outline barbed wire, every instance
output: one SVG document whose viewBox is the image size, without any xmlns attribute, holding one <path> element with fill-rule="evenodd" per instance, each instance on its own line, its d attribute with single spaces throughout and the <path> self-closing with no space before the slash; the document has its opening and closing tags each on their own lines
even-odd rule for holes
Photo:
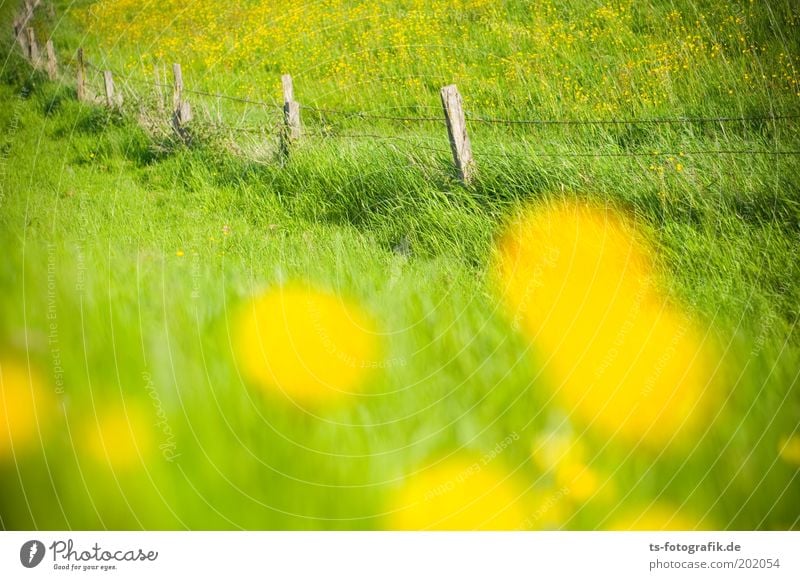
<svg viewBox="0 0 800 580">
<path fill-rule="evenodd" d="M 590 119 L 586 120 L 570 119 L 518 119 L 486 118 L 466 113 L 466 119 L 472 122 L 488 124 L 517 125 L 625 125 L 648 124 L 690 124 L 743 122 L 758 121 L 778 121 L 800 119 L 800 114 L 790 114 L 749 116 L 689 117 L 647 118 L 635 119 Z"/>
<path fill-rule="evenodd" d="M 271 108 L 275 108 L 282 111 L 283 107 L 276 102 L 270 102 L 248 98 L 235 96 L 222 93 L 210 92 L 194 89 L 186 88 L 184 87 L 181 92 L 198 95 L 248 104 L 256 105 Z M 174 88 L 173 85 L 162 83 L 155 83 L 155 82 L 150 85 L 165 88 Z"/>
<path fill-rule="evenodd" d="M 313 106 L 300 104 L 301 109 L 305 109 L 320 114 L 329 114 L 345 116 L 351 118 L 375 119 L 380 120 L 386 120 L 402 122 L 433 122 L 442 123 L 445 117 L 428 117 L 392 116 L 388 115 L 371 113 L 362 111 L 350 111 L 338 109 L 321 108 Z"/>
<path fill-rule="evenodd" d="M 324 135 L 325 137 L 338 138 L 368 139 L 386 141 L 397 141 L 413 145 L 415 148 L 427 150 L 436 152 L 449 154 L 451 150 L 440 147 L 433 147 L 424 143 L 429 143 L 435 141 L 434 139 L 424 139 L 422 144 L 414 138 L 394 135 L 383 135 L 371 133 L 358 133 L 348 132 L 346 133 L 339 133 Z"/>
<path fill-rule="evenodd" d="M 484 117 L 465 111 L 466 121 L 483 124 L 498 125 L 568 126 L 639 125 L 657 125 L 727 123 L 800 120 L 800 114 L 782 114 L 739 116 L 678 117 L 611 119 L 516 119 Z M 301 104 L 299 108 L 321 115 L 337 115 L 352 119 L 371 119 L 398 122 L 441 123 L 445 120 L 443 116 L 399 116 L 356 110 L 350 110 Z M 272 102 L 222 93 L 183 88 L 184 93 L 203 96 L 283 110 L 283 106 L 274 100 Z M 171 84 L 155 82 L 148 85 L 164 88 L 175 88 Z M 85 59 L 84 62 L 99 72 L 104 70 Z M 122 77 L 117 71 L 106 67 L 115 75 Z M 144 81 L 132 81 L 144 85 Z"/>
<path fill-rule="evenodd" d="M 769 150 L 741 149 L 737 150 L 729 149 L 707 149 L 705 150 L 694 150 L 674 152 L 560 152 L 551 152 L 531 151 L 527 154 L 523 153 L 507 152 L 500 153 L 481 151 L 472 153 L 476 157 L 513 158 L 544 157 L 673 157 L 678 158 L 686 156 L 713 155 L 765 155 L 788 156 L 800 156 L 800 150 Z"/>
</svg>

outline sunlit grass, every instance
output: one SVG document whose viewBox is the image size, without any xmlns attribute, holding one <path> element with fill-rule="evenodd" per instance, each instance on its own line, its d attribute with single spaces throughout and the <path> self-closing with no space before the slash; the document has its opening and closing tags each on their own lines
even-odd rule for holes
<svg viewBox="0 0 800 580">
<path fill-rule="evenodd" d="M 273 99 L 281 72 L 292 72 L 302 104 L 440 115 L 439 86 L 456 81 L 471 115 L 572 119 L 726 114 L 746 116 L 797 110 L 795 16 L 780 4 L 771 19 L 755 5 L 633 3 L 413 2 L 365 4 L 335 0 L 291 7 L 268 3 L 134 3 L 60 4 L 55 42 L 69 81 L 71 53 L 82 43 L 91 62 L 140 79 L 121 114 L 75 102 L 72 88 L 49 83 L 12 54 L 1 75 L 0 237 L 6 258 L 0 262 L 0 349 L 13 354 L 9 396 L 15 457 L 0 460 L 0 516 L 5 527 L 98 528 L 416 529 L 797 528 L 798 315 L 797 156 L 691 154 L 692 150 L 797 149 L 800 124 L 774 121 L 631 126 L 623 125 L 489 127 L 468 121 L 480 171 L 469 189 L 454 181 L 443 124 L 382 123 L 302 111 L 307 134 L 283 161 L 271 156 L 279 113 L 192 95 L 197 140 L 188 147 L 154 137 L 135 123 L 149 99 L 153 61 L 182 61 L 188 87 Z M 259 127 L 256 133 L 221 135 L 208 126 L 206 111 Z M 66 414 L 30 414 L 38 391 Z M 45 14 L 35 22 L 41 39 L 56 26 Z M 367 129 L 382 137 L 407 136 L 411 141 L 344 136 Z"/>
</svg>

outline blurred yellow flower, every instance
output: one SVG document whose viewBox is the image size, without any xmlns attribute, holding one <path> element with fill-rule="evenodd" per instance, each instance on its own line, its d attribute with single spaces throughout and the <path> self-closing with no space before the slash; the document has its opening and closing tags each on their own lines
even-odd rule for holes
<svg viewBox="0 0 800 580">
<path fill-rule="evenodd" d="M 561 488 L 569 489 L 569 497 L 576 502 L 584 502 L 593 498 L 600 488 L 602 483 L 598 474 L 595 470 L 586 465 L 575 463 L 566 463 L 557 467 L 556 474 L 556 484 Z"/>
<path fill-rule="evenodd" d="M 696 424 L 707 408 L 707 392 L 713 367 L 701 334 L 691 319 L 676 308 L 658 290 L 647 247 L 619 214 L 580 203 L 557 202 L 526 212 L 512 222 L 497 243 L 494 265 L 500 292 L 515 314 L 515 323 L 538 348 L 546 362 L 559 401 L 578 419 L 610 436 L 620 435 L 632 442 L 644 441 L 655 444 L 665 443 L 682 430 Z"/>
<path fill-rule="evenodd" d="M 630 511 L 612 523 L 608 529 L 618 531 L 681 531 L 704 530 L 709 528 L 697 520 L 668 506 L 661 504 L 652 504 L 639 511 Z"/>
<path fill-rule="evenodd" d="M 779 448 L 779 453 L 783 460 L 792 465 L 800 467 L 800 436 L 796 435 L 791 435 L 793 436 L 784 437 L 780 440 L 778 448 Z"/>
<path fill-rule="evenodd" d="M 123 404 L 110 404 L 96 407 L 96 417 L 88 415 L 83 419 L 86 423 L 83 441 L 87 452 L 96 462 L 104 464 L 115 470 L 126 470 L 144 466 L 152 451 L 154 440 L 151 426 L 153 422 L 137 402 L 127 402 Z"/>
<path fill-rule="evenodd" d="M 516 482 L 512 476 L 480 461 L 463 458 L 446 459 L 409 476 L 403 486 L 394 496 L 389 505 L 387 525 L 390 529 L 407 530 L 514 530 L 528 527 L 527 517 L 530 512 L 523 499 L 526 490 Z"/>
<path fill-rule="evenodd" d="M 370 369 L 379 366 L 379 343 L 375 323 L 359 306 L 335 295 L 295 285 L 272 289 L 248 302 L 241 311 L 235 324 L 236 340 L 236 354 L 246 378 L 265 389 L 283 393 L 291 399 L 307 403 L 324 403 L 358 391 L 363 385 Z"/>
<path fill-rule="evenodd" d="M 39 433 L 47 430 L 56 409 L 55 397 L 43 387 L 42 379 L 36 371 L 11 358 L 1 358 L 0 363 L 0 461 L 10 459 L 19 454 L 29 451 L 38 444 Z"/>
</svg>

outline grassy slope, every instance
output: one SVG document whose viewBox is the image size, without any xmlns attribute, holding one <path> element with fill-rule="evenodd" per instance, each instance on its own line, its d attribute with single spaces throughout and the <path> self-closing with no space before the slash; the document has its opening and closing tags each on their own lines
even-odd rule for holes
<svg viewBox="0 0 800 580">
<path fill-rule="evenodd" d="M 513 431 L 525 441 L 562 415 L 550 404 L 526 343 L 513 332 L 483 278 L 491 237 L 505 214 L 519 202 L 569 192 L 619 204 L 633 211 L 657 241 L 672 291 L 700 313 L 727 348 L 731 390 L 713 429 L 690 451 L 670 451 L 657 458 L 590 438 L 597 465 L 616 468 L 615 485 L 626 492 L 613 506 L 588 503 L 565 525 L 575 528 L 596 527 L 623 510 L 657 498 L 709 517 L 708 524 L 743 528 L 796 526 L 796 471 L 776 459 L 778 439 L 796 428 L 799 350 L 795 331 L 800 293 L 797 261 L 800 202 L 797 157 L 692 157 L 671 159 L 532 157 L 520 140 L 559 151 L 598 147 L 687 151 L 712 148 L 798 148 L 797 125 L 754 124 L 736 128 L 539 130 L 535 133 L 477 129 L 475 149 L 516 154 L 482 159 L 480 181 L 469 191 L 452 182 L 446 156 L 400 144 L 394 149 L 361 139 L 308 140 L 286 167 L 231 155 L 226 135 L 191 149 L 154 149 L 148 136 L 129 119 L 75 103 L 71 90 L 32 77 L 13 54 L 2 67 L 3 189 L 0 238 L 7 255 L 0 267 L 0 345 L 51 376 L 54 352 L 47 340 L 49 283 L 55 289 L 59 350 L 69 387 L 66 418 L 55 420 L 46 455 L 3 466 L 0 511 L 5 527 L 368 527 L 378 527 L 386 495 L 403 475 L 430 457 L 465 448 L 481 454 Z M 377 373 L 374 388 L 389 394 L 328 414 L 322 421 L 292 411 L 245 388 L 234 368 L 227 334 L 227 312 L 255 290 L 287 278 L 303 278 L 361 299 L 386 330 L 388 358 L 399 362 Z M 153 460 L 147 472 L 119 479 L 78 452 L 81 427 L 103 402 L 125 399 L 151 409 L 142 372 L 150 372 L 182 455 L 177 463 Z M 797 108 L 795 96 L 776 85 L 709 100 L 703 73 L 691 80 L 692 100 L 681 94 L 641 111 L 620 100 L 618 113 L 658 114 L 685 103 L 676 113 L 746 113 Z M 548 480 L 530 465 L 527 443 L 506 450 L 501 460 L 537 489 L 547 490 Z M 536 106 L 516 101 L 501 113 L 590 115 L 592 108 L 564 112 L 564 96 L 555 92 Z M 320 103 L 396 106 L 394 98 L 349 102 L 347 91 L 320 74 Z M 61 54 L 81 37 L 73 22 L 62 23 Z M 438 128 L 411 132 L 411 139 L 442 139 Z M 410 260 L 390 250 L 405 237 L 411 241 Z M 736 67 L 730 62 L 702 72 L 722 75 Z M 36 500 L 32 509 L 23 500 L 19 480 Z M 755 29 L 764 44 L 778 36 L 766 29 Z M 580 65 L 590 81 L 596 70 L 586 60 Z M 203 82 L 230 79 L 221 73 L 207 74 Z"/>
</svg>

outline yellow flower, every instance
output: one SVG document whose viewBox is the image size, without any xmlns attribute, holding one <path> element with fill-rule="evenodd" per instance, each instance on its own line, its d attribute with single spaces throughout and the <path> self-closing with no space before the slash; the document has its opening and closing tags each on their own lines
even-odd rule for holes
<svg viewBox="0 0 800 580">
<path fill-rule="evenodd" d="M 10 358 L 1 358 L 0 363 L 0 461 L 11 459 L 21 453 L 29 451 L 39 443 L 40 433 L 47 430 L 56 409 L 55 397 L 43 387 L 43 382 L 37 372 Z"/>
<path fill-rule="evenodd" d="M 153 423 L 138 403 L 128 402 L 124 404 L 113 404 L 96 407 L 96 417 L 86 416 L 85 421 L 83 444 L 90 457 L 99 463 L 106 464 L 115 470 L 132 469 L 143 466 L 151 454 L 154 440 L 150 425 Z"/>
<path fill-rule="evenodd" d="M 321 403 L 331 401 L 359 391 L 363 385 L 370 369 L 378 366 L 379 351 L 376 324 L 360 307 L 338 296 L 296 285 L 271 289 L 244 305 L 236 322 L 236 354 L 246 378 L 268 391 L 282 392 L 289 398 L 307 403 Z"/>
<path fill-rule="evenodd" d="M 513 530 L 526 528 L 528 512 L 522 499 L 525 491 L 511 476 L 479 460 L 463 457 L 446 459 L 409 476 L 403 485 L 390 500 L 387 525 L 390 529 L 409 530 Z"/>
<path fill-rule="evenodd" d="M 184 254 L 183 250 L 180 250 L 180 249 L 176 251 L 176 255 L 177 257 L 181 257 L 185 255 Z"/>
<path fill-rule="evenodd" d="M 559 202 L 523 214 L 511 224 L 497 243 L 494 265 L 499 290 L 515 316 L 515 323 L 541 351 L 559 402 L 577 419 L 609 436 L 619 435 L 633 442 L 664 443 L 685 428 L 697 425 L 708 407 L 706 395 L 713 367 L 698 327 L 658 291 L 647 248 L 625 220 L 616 213 L 577 203 Z"/>
</svg>

